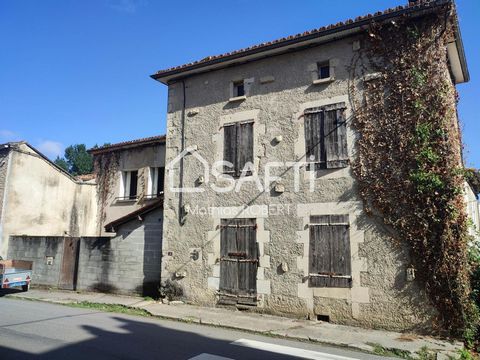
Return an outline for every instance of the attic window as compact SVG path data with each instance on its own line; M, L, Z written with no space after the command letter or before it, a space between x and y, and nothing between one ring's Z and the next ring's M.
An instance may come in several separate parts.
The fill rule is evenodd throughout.
M233 82L233 95L234 97L238 97L245 96L245 89L244 80L239 80L241 81L237 81Z
M328 79L331 77L330 70L330 66L329 62L323 62L317 64L318 70L318 79Z

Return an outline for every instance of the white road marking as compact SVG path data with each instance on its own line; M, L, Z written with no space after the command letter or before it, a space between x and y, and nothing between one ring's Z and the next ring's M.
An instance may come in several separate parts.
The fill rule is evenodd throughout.
M304 358L306 359L325 360L358 360L358 359L325 353L318 352L314 351L275 344L268 343L252 340L244 339L240 339L230 343L234 345L242 346L256 349L280 354Z
M187 360L233 360L233 359L215 355L206 353L202 353L202 354L196 356L189 359Z

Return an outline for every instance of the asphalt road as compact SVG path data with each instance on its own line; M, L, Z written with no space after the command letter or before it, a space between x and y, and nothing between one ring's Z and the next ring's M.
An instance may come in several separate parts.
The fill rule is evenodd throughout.
M262 336L195 324L189 324L160 319L101 312L38 302L0 298L0 360L18 359L83 359L184 359L207 360L236 359L288 359L303 358L325 360L381 359L381 357L335 348Z

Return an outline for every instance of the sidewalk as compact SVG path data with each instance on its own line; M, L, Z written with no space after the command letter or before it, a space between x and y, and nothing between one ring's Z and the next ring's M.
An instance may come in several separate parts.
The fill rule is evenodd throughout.
M459 350L464 346L461 342L452 343L434 338L394 332L377 330L371 330L354 327L321 322L286 318L275 316L244 312L222 308L209 308L183 304L164 304L153 301L147 301L140 297L123 296L98 293L79 293L67 291L32 289L25 293L18 293L7 295L9 297L20 298L65 304L85 301L94 303L113 304L118 304L130 307L143 309L155 316L176 320L217 326L301 340L313 341L356 349L364 351L374 352L375 347L406 352L410 352L412 357L424 347L433 352L438 353L437 359L447 359L449 355L457 359Z

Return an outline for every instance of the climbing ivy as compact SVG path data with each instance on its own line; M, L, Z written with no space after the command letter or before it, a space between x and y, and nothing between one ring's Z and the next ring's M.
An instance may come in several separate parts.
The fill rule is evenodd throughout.
M99 154L94 157L94 169L96 176L98 186L97 187L97 194L99 210L99 222L98 220L99 228L99 233L101 232L106 216L106 210L109 197L114 193L115 189L111 189L115 184L116 175L119 163L117 155L115 152L107 152L105 153Z
M385 223L393 228L398 239L409 244L411 254L419 279L437 310L439 323L453 334L464 335L470 342L475 336L478 324L478 311L470 296L470 271L467 252L468 234L467 218L462 194L464 182L461 137L456 113L457 93L450 78L446 50L447 41L453 37L456 13L454 7L449 4L432 14L417 18L404 17L394 22L371 25L364 45L352 61L349 90L354 110L353 124L361 135L357 142L357 160L352 165L367 212L381 217ZM360 85L352 80L368 73L371 75Z

